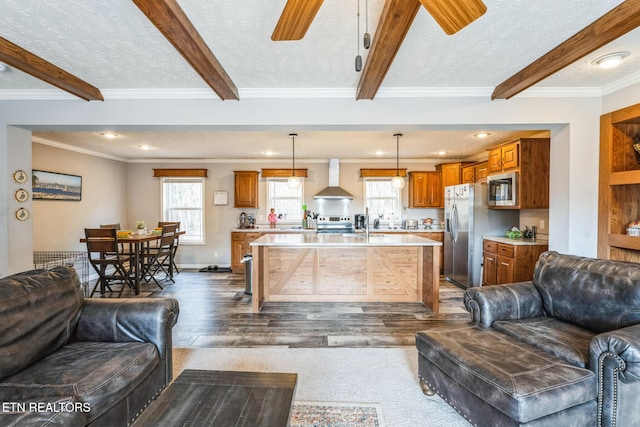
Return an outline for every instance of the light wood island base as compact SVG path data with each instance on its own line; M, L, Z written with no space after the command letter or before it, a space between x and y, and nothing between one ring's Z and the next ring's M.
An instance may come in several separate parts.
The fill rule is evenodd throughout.
M341 236L321 237L315 242L315 236L306 236L296 243L292 236L288 241L282 237L278 242L274 236L265 236L251 243L253 260L253 312L259 312L264 301L327 302L422 302L435 312L439 309L439 267L440 242L413 236L380 236L365 242L364 238L343 237L344 242L336 242Z

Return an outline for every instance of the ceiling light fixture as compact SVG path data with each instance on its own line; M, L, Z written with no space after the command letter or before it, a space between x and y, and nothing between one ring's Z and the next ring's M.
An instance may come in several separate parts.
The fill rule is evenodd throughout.
M404 135L397 133L393 135L396 137L397 153L396 158L396 175L391 180L391 186L397 189L402 189L405 184L404 178L399 175L399 138Z
M473 135L476 137L479 138L486 138L492 134L488 132L480 132Z
M139 145L138 147L139 149L147 151L147 150L151 150L152 148L151 146L147 145Z
M299 187L301 183L300 178L296 177L295 164L295 139L298 135L295 133L291 133L288 135L292 137L292 172L291 177L288 178L287 184L289 188L295 189Z
M274 154L274 152L269 150L265 151L262 153L267 156L273 156Z
M378 156L380 156L384 154L385 153L381 150L377 150L374 154Z
M597 58L593 61L592 60L592 65L599 66L600 68L607 69L613 68L617 66L621 63L623 59L630 55L630 53L625 51L620 51L622 52L617 52L608 54Z
M357 5L357 55L355 59L355 68L356 72L360 72L362 68L362 58L360 54L360 4L360 0L358 0Z
M438 151L434 154L441 155L445 155L448 153L445 151Z

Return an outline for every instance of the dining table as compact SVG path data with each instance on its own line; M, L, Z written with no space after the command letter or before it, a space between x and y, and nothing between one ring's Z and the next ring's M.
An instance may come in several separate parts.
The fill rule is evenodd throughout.
M133 263L132 270L133 268L134 289L135 295L140 295L140 284L142 277L141 275L143 271L142 258L142 251L145 246L147 247L153 242L161 241L162 233L146 232L147 233L131 233L125 237L118 236L117 239L118 243L127 244L129 245L129 253L132 254ZM173 250L170 255L170 261L168 265L168 272L170 277L173 277ZM175 234L178 236L186 234L186 230L177 230ZM80 243L86 243L86 238L81 238Z

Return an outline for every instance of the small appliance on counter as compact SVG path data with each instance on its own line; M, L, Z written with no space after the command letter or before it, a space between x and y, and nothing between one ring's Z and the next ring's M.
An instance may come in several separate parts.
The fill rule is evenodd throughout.
M362 214L356 214L354 217L355 229L358 230L362 230L366 228L366 215Z
M402 229L418 229L418 221L416 220L408 219L402 221Z
M252 215L248 215L244 212L242 212L239 216L239 221L238 228L242 229L249 228L254 228L255 226L255 219Z

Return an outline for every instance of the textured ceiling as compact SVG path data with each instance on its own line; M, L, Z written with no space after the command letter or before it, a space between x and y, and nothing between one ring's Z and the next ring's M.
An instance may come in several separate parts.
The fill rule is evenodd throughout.
M191 89L215 95L169 43L130 0L1 0L0 5L0 35L99 88L109 103L109 90ZM269 38L287 0L177 0L240 91L240 95L263 89L315 90L319 94L337 89L355 90L361 75L354 70L354 60L365 25L365 4L368 4L368 26L373 38L384 0L361 0L361 21L359 38L356 26L357 0L326 0L304 39L293 42L274 42ZM618 0L485 0L488 10L485 15L453 36L447 36L422 7L419 12L382 85L381 90L417 91L434 88L474 93L480 88L488 91L622 2ZM273 150L278 158L287 158L290 151L289 139L284 132L128 132L108 144L94 132L79 133L39 132L35 136L121 158L181 158L187 151L194 158L260 158L262 151ZM640 30L635 30L537 84L534 89L604 90L640 81ZM374 158L375 148L385 151L385 158L394 158L393 131L352 131L301 134L299 153L304 158ZM445 131L406 132L401 144L401 158L434 158L433 151L446 150L451 158L462 158L482 151L485 145L510 139L519 135L494 128L490 141L478 141L469 136L474 130L449 129ZM41 89L59 91L15 69L0 73L0 94ZM590 65L597 56L620 50L632 52L620 67L606 72ZM150 144L154 149L144 152L135 147ZM367 50L359 48L365 62ZM250 154L244 149L251 142Z

